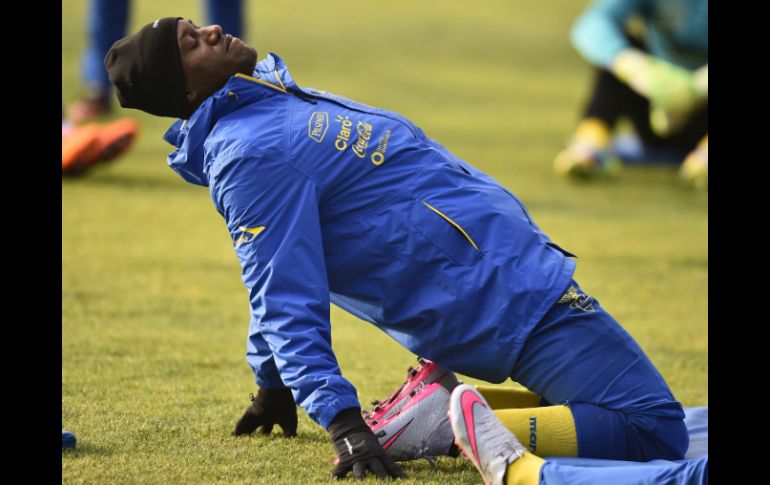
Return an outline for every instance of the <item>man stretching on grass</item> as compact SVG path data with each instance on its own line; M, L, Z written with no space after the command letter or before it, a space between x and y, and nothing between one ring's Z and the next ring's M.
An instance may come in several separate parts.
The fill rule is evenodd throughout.
M231 235L251 304L247 358L261 390L234 429L236 434L268 432L278 423L288 437L296 433L296 402L330 434L339 459L334 476L405 476L384 451L363 419L355 388L341 375L330 341L330 302L377 326L411 351L459 373L495 383L513 378L551 404L535 408L505 425L529 427L534 415L539 453L627 460L680 459L689 445L681 407L654 366L625 330L572 280L576 262L538 228L519 200L498 182L458 158L401 115L318 90L298 87L281 58L271 54L257 64L257 51L215 26L200 27L187 20L163 17L114 44L104 61L122 106L178 119L163 137L177 149L168 156L169 166L190 183L206 186Z

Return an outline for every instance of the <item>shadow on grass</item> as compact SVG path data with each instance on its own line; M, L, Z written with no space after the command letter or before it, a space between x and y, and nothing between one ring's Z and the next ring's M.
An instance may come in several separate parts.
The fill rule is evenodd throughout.
M310 446L327 445L331 447L332 443L327 434L315 433L299 430L296 435L288 439L284 437L282 428L278 425L275 425L271 433L267 435L262 434L258 431L255 431L251 434L247 434L236 436L229 433L225 436L221 437L223 441L236 440L240 442L251 442L255 444L264 445L275 444L297 446Z
M431 463L426 460L421 460L398 463L410 479L417 481L442 477L446 483L458 484L476 484L480 482L481 478L476 470L468 460L461 456L456 458L442 457Z
M639 254L632 255L607 252L601 255L602 260L602 264L613 265L620 267L632 267L643 268L647 271L676 269L675 268L683 269L708 270L708 257L686 256L674 256L667 258L662 258L656 255L648 254L641 255Z
M170 190L189 190L188 184L182 182L171 178L145 177L137 175L105 173L90 173L82 175L62 178L62 183L75 185L80 184L96 186L103 186L134 190L138 189L143 190L153 190L160 189L165 191Z
M678 258L672 258L670 261L671 265L676 267L689 268L708 270L708 258L684 257L680 257Z
M114 454L114 450L110 449L109 448L88 443L80 443L80 441L74 449L62 450L62 458L69 457L72 459L76 459L80 457L91 456L110 456Z
M331 440L328 435L315 434L311 434L304 432L298 432L296 439L301 440L301 443L306 444L310 443L320 445L327 445L331 446L332 444Z

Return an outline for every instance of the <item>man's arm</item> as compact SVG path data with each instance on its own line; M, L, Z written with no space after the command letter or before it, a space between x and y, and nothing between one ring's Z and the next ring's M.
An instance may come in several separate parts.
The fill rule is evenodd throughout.
M225 216L242 268L242 278L249 291L253 319L251 333L255 354L249 363L256 364L257 378L267 385L276 383L270 366L275 365L281 380L312 419L328 430L340 460L332 475L340 477L352 472L357 479L371 473L381 478L405 476L398 466L388 457L371 430L364 422L354 387L342 377L331 346L330 301L319 213L320 191L312 180L286 163L266 158L234 154L223 166L213 166L211 172L212 196L218 210ZM249 428L256 423L269 433L274 421L283 426L279 419L282 408L294 408L286 399L286 388L274 390L261 389L252 405L236 427ZM272 360L268 358L262 338L272 353Z
M263 389L278 389L286 387L281 379L271 350L268 344L262 336L259 329L259 323L252 315L249 327L249 336L247 346L247 360L255 375L256 384Z
M247 348L247 360L253 371L258 385L260 389L257 395L251 397L251 404L236 424L233 434L237 436L253 433L258 430L262 434L270 434L275 424L280 425L285 437L292 437L296 435L298 421L295 402L290 389L285 386L282 381L269 346L259 332L258 323L252 316L250 324L249 338Z
M245 154L231 157L223 166L213 166L211 173L212 198L227 222L242 269L242 279L249 291L253 319L250 335L261 335L272 353L273 362L266 358L264 347L259 350L257 359L250 359L250 364L257 364L257 377L267 385L278 384L269 369L274 362L282 382L291 389L295 399L307 412L310 417L326 428L339 411L359 406L354 387L342 377L331 347L331 332L329 318L329 294L320 224L318 189L312 180L286 163ZM261 344L259 337L251 343Z
M581 55L590 63L598 67L610 70L613 61L621 51L629 49L631 45L625 34L624 29L625 22L635 14L645 12L649 7L649 0L596 0L578 18L571 29L571 39L574 46Z

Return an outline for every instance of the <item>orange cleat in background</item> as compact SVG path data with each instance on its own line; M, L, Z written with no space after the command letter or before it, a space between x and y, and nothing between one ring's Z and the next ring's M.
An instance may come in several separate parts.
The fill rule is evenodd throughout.
M128 150L139 133L139 124L131 118L124 118L104 124L93 124L62 128L62 175L76 175L82 173L97 163L105 162L115 159Z
M80 173L89 167L98 156L97 145L96 125L91 125L80 127L70 127L62 129L62 174L70 175Z

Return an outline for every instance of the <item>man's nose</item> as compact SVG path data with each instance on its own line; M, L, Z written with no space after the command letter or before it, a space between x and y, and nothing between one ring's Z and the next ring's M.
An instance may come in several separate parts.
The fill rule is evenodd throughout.
M205 37L207 41L211 44L215 44L219 42L219 40L222 36L223 32L221 25L211 25L203 28Z

